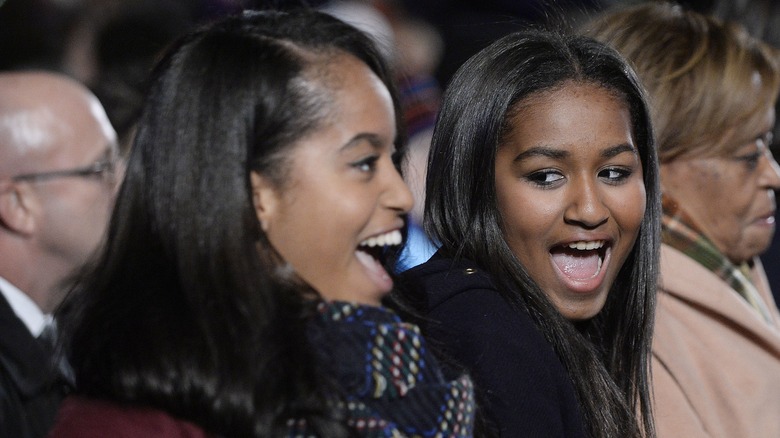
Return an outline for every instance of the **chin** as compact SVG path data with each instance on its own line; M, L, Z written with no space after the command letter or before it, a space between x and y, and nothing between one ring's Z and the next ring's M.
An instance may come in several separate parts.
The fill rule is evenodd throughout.
M579 297L579 300L572 300L568 303L571 304L562 310L562 306L556 306L561 314L567 319L574 322L581 321L585 321L591 319L600 313L604 307L608 294L607 290L595 293L589 297Z
M569 321L576 322L580 322L589 320L596 316L600 312L596 311L584 311L582 312L578 312L570 316L564 315Z
M726 257L734 264L738 266L742 264L750 261L759 256L768 250L770 245L768 242L767 244L760 246L754 246L748 249L741 253L737 254L726 254Z

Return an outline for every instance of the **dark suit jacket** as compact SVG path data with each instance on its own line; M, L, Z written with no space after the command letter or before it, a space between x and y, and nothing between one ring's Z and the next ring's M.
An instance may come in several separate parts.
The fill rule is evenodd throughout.
M552 347L538 330L527 313L515 310L502 297L494 286L489 275L468 260L455 263L437 253L427 262L403 273L399 285L410 293L421 296L416 306L426 320L420 323L424 334L431 345L437 345L444 358L449 357L453 365L462 367L469 372L475 384L477 398L490 425L498 431L489 434L504 437L586 437L585 428L572 382Z
M68 388L67 380L60 374L54 360L53 348L32 336L25 325L15 314L3 295L0 294L0 437L19 438L31 438L44 437L53 423L58 407Z

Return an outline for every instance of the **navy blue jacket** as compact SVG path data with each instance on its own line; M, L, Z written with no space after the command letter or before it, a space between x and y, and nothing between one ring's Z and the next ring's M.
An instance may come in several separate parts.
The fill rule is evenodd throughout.
M428 261L403 273L400 282L404 290L415 295L412 300L424 319L420 324L424 335L431 345L437 348L445 361L470 373L476 388L477 400L486 419L494 431L491 435L506 437L585 437L586 433L574 387L568 374L551 346L536 327L526 312L516 310L499 294L488 274L469 261L454 262L438 253Z

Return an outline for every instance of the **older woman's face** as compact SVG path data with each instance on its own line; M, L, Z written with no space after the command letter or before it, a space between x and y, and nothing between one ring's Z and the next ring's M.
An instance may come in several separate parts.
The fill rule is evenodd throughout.
M661 165L661 180L663 191L674 199L702 231L727 258L738 264L744 262L765 251L771 242L775 227L775 217L776 206L774 190L780 189L780 168L768 149L767 136L774 124L775 116L774 109L766 109L764 129L727 156L702 158L681 158Z

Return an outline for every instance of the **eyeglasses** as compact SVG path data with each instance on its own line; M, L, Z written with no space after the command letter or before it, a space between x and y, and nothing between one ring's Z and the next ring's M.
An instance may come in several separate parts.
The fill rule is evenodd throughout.
M16 182L23 181L28 181L32 182L43 181L59 178L77 177L86 178L101 178L105 180L113 179L118 165L119 159L114 153L110 157L103 159L88 166L73 169L21 174L11 177L11 180Z
M744 164L748 170L755 170L759 165L761 158L766 157L773 161L772 153L769 146L773 144L773 133L770 131L744 143L738 150L736 155L724 157L732 162ZM744 150L749 147L749 150Z

